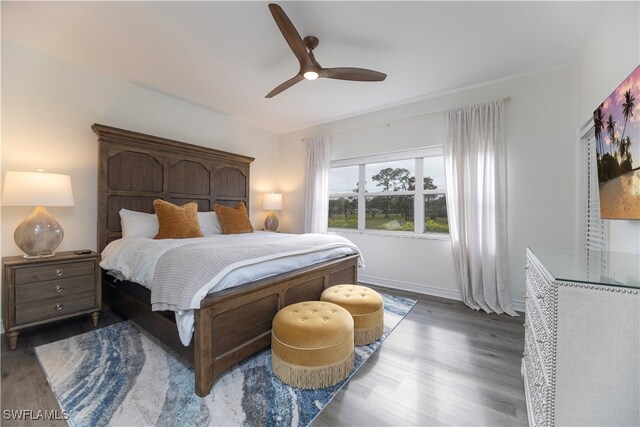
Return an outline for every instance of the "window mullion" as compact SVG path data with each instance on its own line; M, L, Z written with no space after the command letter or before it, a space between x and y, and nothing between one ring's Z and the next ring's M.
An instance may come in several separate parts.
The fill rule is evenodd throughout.
M366 217L366 211L365 202L366 204L365 195L365 165L361 164L359 167L358 202L358 231L364 231L365 227Z
M391 197L396 196L402 196L407 195L411 196L415 194L415 191L392 191L384 192L386 191L383 191L379 192L367 192L366 195L367 197L382 196L387 196Z
M421 234L424 230L424 198L422 191L424 186L423 181L424 172L423 169L423 159L418 157L415 161L415 178L414 201L414 233Z
M330 193L329 196L330 198L334 198L338 197L347 198L357 197L358 193L353 192L351 193Z

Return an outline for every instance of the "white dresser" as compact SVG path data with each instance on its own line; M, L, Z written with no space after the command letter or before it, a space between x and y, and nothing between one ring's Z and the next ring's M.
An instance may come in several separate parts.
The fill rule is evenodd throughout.
M527 250L526 285L525 347L522 368L530 426L589 426L640 426L640 257L631 254L607 252L577 252L565 250L536 248Z

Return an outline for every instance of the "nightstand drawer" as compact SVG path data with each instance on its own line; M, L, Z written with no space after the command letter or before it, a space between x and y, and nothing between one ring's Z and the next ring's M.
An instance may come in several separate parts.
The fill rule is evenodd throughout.
M85 261L66 263L53 263L38 267L18 268L15 271L15 284L18 285L29 283L45 281L70 277L95 274L95 264L93 260Z
M76 293L93 291L95 286L95 278L92 273L91 275L80 276L48 281L25 284L16 287L15 294L16 304L20 304L65 296Z
M91 291L68 295L62 297L16 305L16 310L15 314L16 320L16 324L20 325L63 316L96 307L95 296L95 292Z

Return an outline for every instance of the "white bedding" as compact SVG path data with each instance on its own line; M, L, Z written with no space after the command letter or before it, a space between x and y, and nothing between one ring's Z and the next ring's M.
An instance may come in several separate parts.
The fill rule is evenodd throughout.
M218 235L189 239L173 239L155 240L145 237L136 237L119 239L109 244L102 253L101 267L117 278L132 281L151 289L156 267L161 256L173 248L208 241L217 246L222 250L239 242L246 242L258 244L289 236L281 233L261 232L255 232L250 234L230 235ZM343 247L335 247L320 251L288 256L233 269L216 283L211 284L210 292L214 292L288 271L332 259L359 252L351 244ZM185 346L189 345L193 334L194 316L193 310L175 310L176 322L181 340ZM359 260L360 267L363 261Z

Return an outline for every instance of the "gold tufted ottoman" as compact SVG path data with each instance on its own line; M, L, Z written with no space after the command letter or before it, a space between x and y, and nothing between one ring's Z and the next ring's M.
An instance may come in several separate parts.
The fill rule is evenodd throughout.
M295 387L307 389L322 388L334 385L346 378L354 367L354 358L353 320L348 311L335 304L318 301L295 303L283 308L274 317L272 327L272 366L274 374L283 382Z
M382 336L384 329L384 305L381 297L377 292L367 287L356 285L345 284L343 285L336 285L329 288L325 289L321 296L321 301L329 302L339 305L349 311L353 317L354 323L354 341L355 345L366 345L372 343Z

